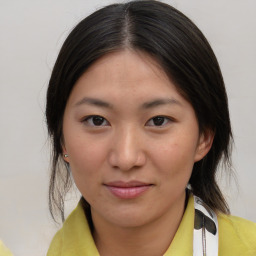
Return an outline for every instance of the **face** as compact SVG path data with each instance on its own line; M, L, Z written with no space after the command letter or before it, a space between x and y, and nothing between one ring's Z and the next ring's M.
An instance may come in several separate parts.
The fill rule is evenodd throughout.
M210 148L211 142L211 137L205 134L200 134L196 117L192 106L177 91L174 85L154 60L145 54L125 50L106 55L93 64L80 78L75 85L68 100L64 114L63 129L64 140L63 152L69 156L65 159L70 165L75 182L82 195L90 204L93 218L123 227L128 227L144 225L174 213L184 206L185 194L185 189L192 172L193 164L203 158Z

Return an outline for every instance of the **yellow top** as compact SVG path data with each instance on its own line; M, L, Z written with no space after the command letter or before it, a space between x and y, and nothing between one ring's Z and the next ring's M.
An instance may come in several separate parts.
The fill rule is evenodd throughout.
M49 248L47 256L72 256L76 255L91 256L99 256L98 252L93 239L80 202L77 207L70 215L64 223L62 229L59 230L55 236ZM221 214L218 216L219 230L219 256L256 256L256 223L237 217ZM176 255L181 256L193 256L193 240L194 218L194 201L192 196L190 196L188 204L180 225L171 244L166 252L163 256L172 256Z
M12 254L8 248L7 249L1 240L0 241L0 256L12 256Z

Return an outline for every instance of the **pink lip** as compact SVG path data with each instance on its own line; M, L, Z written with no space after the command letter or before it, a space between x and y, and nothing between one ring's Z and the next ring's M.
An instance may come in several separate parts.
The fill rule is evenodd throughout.
M104 184L109 191L114 195L119 198L124 199L130 199L138 197L148 190L150 187L151 189L152 184L150 184L138 181L122 182L124 181L113 181L115 182L110 182L106 184Z

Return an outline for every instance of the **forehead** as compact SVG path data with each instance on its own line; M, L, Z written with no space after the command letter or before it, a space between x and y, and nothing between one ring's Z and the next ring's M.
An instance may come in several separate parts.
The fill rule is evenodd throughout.
M145 96L152 93L163 94L162 97L171 90L177 94L178 93L174 84L165 73L157 61L144 52L140 52L128 50L125 50L107 54L96 61L83 73L74 86L74 91L102 95L111 93L112 96L119 93L132 93L134 97L137 94L144 94Z
M91 65L84 74L84 77L92 73L100 72L103 77L110 79L128 80L131 79L145 79L149 75L152 77L153 74L159 78L169 80L168 77L160 65L155 59L144 52L125 49L126 50L122 50L106 54Z

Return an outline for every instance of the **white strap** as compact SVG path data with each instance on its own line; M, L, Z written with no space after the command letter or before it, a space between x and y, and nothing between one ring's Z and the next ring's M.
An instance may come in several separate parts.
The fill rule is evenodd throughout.
M194 196L195 219L194 224L193 250L193 256L218 256L218 222L217 217L214 211L209 207L198 197Z

